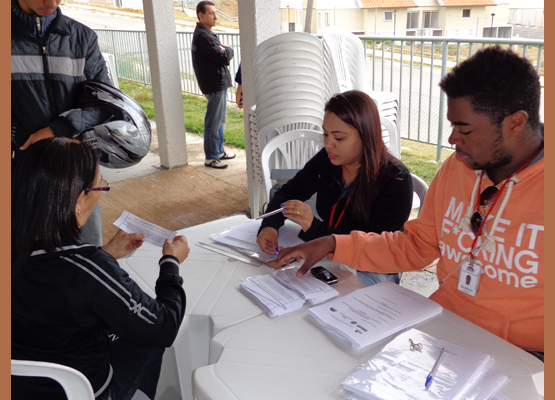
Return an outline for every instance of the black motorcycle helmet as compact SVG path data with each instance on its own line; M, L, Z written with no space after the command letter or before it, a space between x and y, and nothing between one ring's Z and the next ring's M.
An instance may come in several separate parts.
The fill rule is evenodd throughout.
M99 102L108 107L112 113L110 120L79 133L78 139L91 145L99 151L99 164L108 168L125 168L138 164L149 151L151 139L151 127L146 113L137 101L123 92L105 83L89 81L84 83L84 94L79 98L77 106L82 108L93 106Z

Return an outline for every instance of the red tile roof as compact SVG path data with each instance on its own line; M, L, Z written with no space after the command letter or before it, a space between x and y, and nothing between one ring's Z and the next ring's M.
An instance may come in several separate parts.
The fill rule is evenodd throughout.
M495 6L497 5L494 0L437 0L441 7L442 6L450 7L473 6Z
M374 9L377 8L388 8L386 9L403 8L416 7L415 1L411 0L360 0L362 4L362 8Z

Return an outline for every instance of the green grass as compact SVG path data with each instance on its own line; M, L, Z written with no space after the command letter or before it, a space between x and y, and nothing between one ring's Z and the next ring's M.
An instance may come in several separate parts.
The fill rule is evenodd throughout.
M442 163L436 163L437 150L435 146L403 139L401 143L402 148L401 159L408 169L420 177L429 185ZM183 98L184 117L186 130L203 136L203 124L207 101L204 97L190 94L182 94ZM239 109L233 104L228 103L225 130L225 139L226 143L245 149L244 125L243 120L243 110ZM138 101L145 110L150 119L155 119L155 115L151 88L135 82L119 80L120 89ZM453 152L445 148L442 153L443 161Z
M204 119L207 102L206 97L182 93L185 125L186 131L198 134L202 136L204 128ZM245 148L245 144L243 114L243 110L239 109L233 104L228 103L227 110L225 128L225 142L241 148ZM120 89L138 101L144 109L150 119L155 119L155 114L152 91L152 87L146 87L139 83L123 80L119 80Z
M401 159L410 171L420 177L429 185L445 159L454 151L447 149L443 149L442 154L442 162L436 163L437 154L437 150L436 146L426 144L405 139L401 139Z

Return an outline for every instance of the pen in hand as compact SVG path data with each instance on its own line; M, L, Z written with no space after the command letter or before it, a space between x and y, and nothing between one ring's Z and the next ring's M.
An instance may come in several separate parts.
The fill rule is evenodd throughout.
M444 348L443 347L432 369L428 375L426 379L425 386L426 391L431 385L436 373L439 366L443 357L444 352Z
M285 209L283 208L284 207L280 208L262 215L261 215L254 220L256 220L268 217L269 216L282 212Z

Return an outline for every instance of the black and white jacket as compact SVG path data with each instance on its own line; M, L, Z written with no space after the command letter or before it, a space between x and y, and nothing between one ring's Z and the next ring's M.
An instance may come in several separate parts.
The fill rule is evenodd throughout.
M139 345L162 348L171 346L177 334L185 312L186 297L182 286L183 280L179 275L179 262L174 256L165 256L160 259L160 274L155 287L157 298L153 299L142 291L139 287L108 253L91 245L68 246L54 252L34 251L12 282L11 304L12 328L12 358L53 362L69 366L82 372L89 380L95 392L107 385L111 369L108 357L108 350L112 334Z
M111 118L112 114L108 108L99 106L82 109L75 107L76 100L82 92L82 84L86 81L99 81L110 84L105 62L98 45L97 36L91 29L74 20L63 15L58 7L56 16L43 36L31 31L22 21L28 22L25 18L34 18L22 14L16 3L12 3L11 34L11 102L12 140L17 148L23 145L30 135L48 126L53 130L55 136L72 137L86 128L100 124Z

